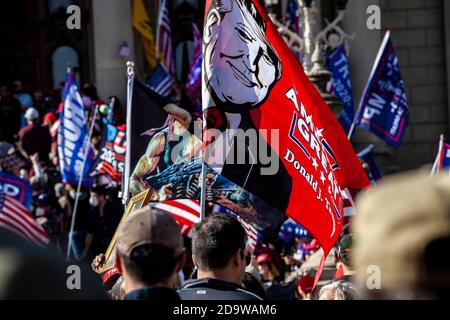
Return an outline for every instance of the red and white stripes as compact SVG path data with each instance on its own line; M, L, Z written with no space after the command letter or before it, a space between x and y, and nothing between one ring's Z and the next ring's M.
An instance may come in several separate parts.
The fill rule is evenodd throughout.
M48 236L44 229L38 224L30 212L25 208L23 204L11 197L0 193L0 227L7 229L44 248L49 242Z

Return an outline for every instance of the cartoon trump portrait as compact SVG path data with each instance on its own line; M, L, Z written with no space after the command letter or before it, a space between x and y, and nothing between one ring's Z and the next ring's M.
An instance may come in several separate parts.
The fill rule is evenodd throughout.
M260 14L252 1L240 0L213 0L205 18L203 38L203 106L207 128L212 128L224 133L232 131L242 130L246 132L253 130L257 136L257 146L249 142L243 143L236 143L233 147L235 151L231 153L216 151L211 152L216 159L204 159L208 164L215 163L224 164L217 171L235 183L263 199L273 206L282 210L286 209L289 201L291 189L291 178L284 166L276 154L279 165L277 172L269 176L262 176L260 170L263 166L258 153L261 144L268 146L267 142L257 129L251 117L251 111L255 110L265 102L282 74L282 64L276 52L266 36L266 22ZM252 159L245 163L236 164L235 159L230 159L230 154L245 154L247 159ZM214 148L223 150L223 143L227 138L215 139ZM217 159L218 155L224 159Z
M211 9L206 18L203 38L204 42L204 73L207 91L205 94L211 96L205 100L215 103L213 105L219 107L226 112L242 113L245 109L249 110L258 107L265 99L281 75L281 63L276 53L269 42L265 34L265 22L259 14L251 1L237 0L218 0L216 6Z

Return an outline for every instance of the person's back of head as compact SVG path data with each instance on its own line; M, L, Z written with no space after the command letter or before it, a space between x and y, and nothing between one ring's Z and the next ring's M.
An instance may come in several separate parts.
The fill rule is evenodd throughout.
M352 258L352 254L354 237L353 234L349 233L342 236L338 244L338 252L337 250L339 260L342 264L344 268L344 275L348 275L349 273L353 273Z
M421 171L394 176L381 181L374 190L360 197L357 201L358 212L354 221L355 243L353 259L356 271L357 280L364 286L363 292L364 298L381 299L428 299L448 297L450 292L450 261L448 254L450 247L450 179L447 173L431 178L429 172Z
M199 277L201 278L202 274L215 275L218 279L222 275L228 278L223 280L235 283L240 284L244 275L246 264L246 256L245 252L246 236L245 230L237 220L226 215L219 214L210 216L200 223L195 226L193 230L192 247L192 252L194 263L199 270Z
M146 207L131 214L120 228L117 243L117 257L120 262L120 270L123 274L125 282L125 289L127 293L135 290L152 287L162 287L174 289L177 281L177 275L183 265L184 255L183 240L177 224L172 217L156 209L150 207Z
M317 296L317 300L357 300L357 292L356 288L353 284L349 282L336 281L322 287L319 291Z
M39 120L39 114L38 110L32 107L31 107L27 109L24 116L26 120L27 120L29 124L38 124Z

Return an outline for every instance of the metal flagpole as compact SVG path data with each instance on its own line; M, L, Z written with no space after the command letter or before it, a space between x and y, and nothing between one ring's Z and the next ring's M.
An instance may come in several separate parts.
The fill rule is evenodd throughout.
M129 198L129 182L131 174L131 137L131 133L132 125L131 127L132 119L132 102L134 82L135 73L134 69L135 65L133 61L127 61L127 75L128 79L127 86L127 104L126 127L126 153L124 178L123 187L122 201L125 206L128 202Z
M364 94L366 93L371 81L373 78L375 74L378 65L381 59L386 46L388 41L390 37L390 30L388 30L385 35L383 39L383 41L380 47L373 65L369 78L368 82L366 84L359 102L357 111L354 118L353 122L348 135L348 139L350 140L354 131L358 117L359 117L362 111L362 103L364 98Z
M156 37L155 50L156 58L157 62L161 57L160 56L160 50L159 46L160 34L161 23L162 15L162 10L164 9L165 5L165 0L160 0L159 3L159 10L157 28L156 33Z
M200 221L203 221L206 217L206 175L207 169L206 165L204 161L202 161L202 168L200 177L201 185L200 204L201 208Z
M348 135L348 140L350 140L352 136L353 132L355 128L355 121L353 121L350 129Z
M444 136L442 133L440 136L440 139L438 151L436 158L431 171L431 176L435 175L437 172L438 167L443 147L444 140Z
M85 150L80 176L79 178L75 201L74 208L72 215L71 225L69 233L69 239L66 258L69 259L70 257L70 251L72 244L72 236L74 228L75 220L77 212L82 183L82 181L84 177L84 173L85 167L89 153L90 142L94 127L95 127L95 121L97 114L98 109L99 108L95 107L91 124L88 137L87 150Z

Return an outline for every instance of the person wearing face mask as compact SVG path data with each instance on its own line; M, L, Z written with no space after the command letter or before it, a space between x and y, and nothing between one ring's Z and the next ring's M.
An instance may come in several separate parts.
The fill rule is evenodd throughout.
M114 235L123 213L123 207L109 199L107 191L105 187L97 185L91 189L90 194L89 203L91 207L88 214L87 236L86 236L84 249L81 258L92 258L106 251L111 240Z
M45 193L41 193L38 197L36 201L35 215L37 223L46 231L50 239L50 243L56 247L60 249L60 241L62 234L61 232L62 230L60 222L61 222L61 211L57 207L57 206L51 198L49 194Z

